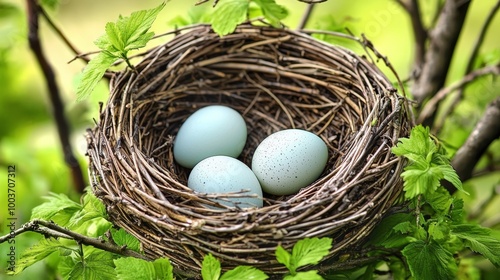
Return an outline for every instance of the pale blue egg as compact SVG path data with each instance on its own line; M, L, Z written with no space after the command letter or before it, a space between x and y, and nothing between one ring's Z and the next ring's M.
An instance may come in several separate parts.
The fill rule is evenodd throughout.
M229 197L222 199L215 199L218 203L229 206L236 206L242 208L263 207L262 190L258 180L250 168L240 161L234 158L226 156L213 156L200 161L191 171L189 176L187 186L196 192L211 194L238 193L242 196L248 197Z
M286 195L296 193L302 188L307 186L316 180L320 176L326 165L328 158L328 148L322 139L313 133L304 130L296 129L290 129L277 132L267 137L259 144L254 153L252 160L252 169L259 181L264 192L277 195Z
M239 156L245 145L247 137L247 128L243 118L235 109L220 105L212 105L200 109L187 118L180 128L175 138L173 148L173 152L176 162L185 167L192 168L200 161L211 156L222 155L233 157L235 158Z

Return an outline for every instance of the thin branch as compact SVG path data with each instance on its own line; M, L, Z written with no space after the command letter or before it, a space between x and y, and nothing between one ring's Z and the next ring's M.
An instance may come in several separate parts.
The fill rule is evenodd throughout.
M475 80L480 77L491 74L496 75L500 75L500 64L481 68L471 72L465 76L459 81L455 83L448 87L442 89L436 94L426 103L425 107L421 111L417 123L425 123L429 118L433 118L438 108L439 103L449 94L458 89L462 88Z
M426 99L436 94L444 85L457 42L462 29L469 6L471 0L447 0L441 11L437 22L431 33L429 33L430 39L429 47L425 55L425 60L421 71L412 87L411 91L416 101L421 104Z
M50 101L52 105L52 109L58 132L59 138L62 148L66 164L69 166L73 180L73 184L77 192L82 193L85 187L85 182L80 165L73 153L70 138L70 131L68 123L64 113L64 105L61 98L58 85L57 85L54 72L49 62L45 56L40 42L38 30L39 30L39 8L36 0L27 0L28 14L28 22L29 29L28 38L30 47L45 77L47 85Z
M485 112L466 141L456 153L451 162L457 173L462 181L465 181L471 178L473 170L479 160L488 148L492 142L500 137L500 97L489 104ZM452 194L456 189L445 181L445 186Z
M309 4L306 9L306 10L303 15L297 28L297 30L301 30L304 29L308 22L310 18L315 4Z
M300 0L298 1L310 4L320 3L328 1L329 0Z
M419 74L425 58L426 44L428 37L427 31L423 24L419 5L418 0L402 1L404 0L395 0L404 10L406 10L410 18L412 26L415 43L414 70L413 70L415 77Z
M63 41L72 51L76 56L76 57L82 59L87 63L91 60L87 57L87 55L80 52L69 40L64 34L62 31L53 21L42 6L38 5L38 8L40 13L45 19L51 27L56 33Z
M466 68L465 75L469 74L473 69L479 50L484 41L484 39L490 26L495 16L500 8L500 1L497 1L496 5L491 9L484 23L476 40L470 57ZM462 99L464 93L465 87L462 87L454 97L450 105L446 107L443 111L443 115L447 116L451 114L451 113ZM440 131L444 124L444 119L441 119L436 122L434 129L436 132Z
M18 229L7 235L0 237L0 244L17 236L25 232L34 232L42 234L47 237L62 238L73 240L80 244L92 246L96 248L128 257L133 257L145 260L150 260L144 255L132 250L126 248L126 246L120 246L104 240L100 238L93 238L71 231L52 222L36 219L23 225Z

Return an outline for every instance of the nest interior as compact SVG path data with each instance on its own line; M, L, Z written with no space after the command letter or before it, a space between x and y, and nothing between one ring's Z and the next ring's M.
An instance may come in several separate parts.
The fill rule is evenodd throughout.
M178 272L187 274L199 274L204 254L211 253L222 261L223 270L240 265L252 265L268 273L287 273L286 268L276 261L274 252L278 244L289 250L297 241L306 237L332 237L334 242L327 259L332 262L345 250L356 248L398 197L402 189L401 172L403 163L389 151L397 139L408 134L410 124L407 107L392 85L373 62L346 49L321 42L302 32L263 26L241 25L234 33L221 38L207 26L201 25L178 33L172 40L147 52L133 70L125 70L113 76L110 86L111 94L101 113L96 127L88 131L89 172L94 193L105 203L110 219L139 239L146 255L151 258L169 257ZM174 137L185 119L200 107L221 103L239 111L247 123L248 141L239 159L249 166L254 149L266 137L276 131L291 128L305 129L319 135L329 147L328 165L319 179L296 194L287 196L265 196L264 208L242 209L236 207L205 208L203 204L217 205L210 199L219 195L194 193L186 186L189 170L177 165L173 159L172 150Z

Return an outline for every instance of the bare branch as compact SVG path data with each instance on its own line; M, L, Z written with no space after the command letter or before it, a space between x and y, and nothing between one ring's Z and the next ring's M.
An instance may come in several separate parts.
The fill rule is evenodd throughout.
M500 8L500 0L495 5L490 11L482 27L474 45L473 50L469 59L465 73L465 75L469 74L473 69L479 50L484 41L485 36L495 16ZM461 87L458 91L457 95L455 95L450 105L445 108L443 112L444 116L450 115L451 113L458 104L462 98L464 93L465 87ZM435 123L434 130L436 132L440 131L444 124L444 119L440 119Z
M69 40L64 34L62 31L53 21L42 6L38 6L39 11L40 13L45 19L54 31L73 52L76 56L76 57L82 59L87 63L91 60L87 57L87 55L80 52Z
M309 4L306 9L297 28L299 30L300 30L304 29L307 24L307 23L309 20L313 10L315 4Z
M436 25L430 34L430 44L425 56L425 61L422 66L422 70L417 77L411 91L415 99L418 103L422 103L426 99L434 95L444 85L456 44L464 23L469 6L471 0L447 0L441 11Z
M328 1L329 0L300 0L298 1L310 4L320 3Z
M423 24L419 5L418 0L402 1L404 0L395 0L404 10L406 10L410 18L412 25L415 42L415 50L414 65L413 64L415 76L416 74L417 76L424 62L426 47L426 42L428 37L426 29Z
M47 84L50 101L52 105L52 109L58 132L60 142L62 146L65 162L69 167L72 175L74 188L77 192L82 193L85 187L85 182L80 165L73 153L70 139L70 131L68 123L64 113L64 105L61 98L59 90L52 67L44 54L40 41L38 32L39 26L39 8L36 0L27 0L28 14L28 21L29 31L28 38L30 47L35 56L40 67L44 75Z
M146 256L132 250L126 248L126 246L120 246L104 240L100 238L93 238L71 231L52 222L35 219L23 225L15 231L7 235L0 237L0 244L25 232L36 232L50 237L70 239L82 244L92 246L96 248L128 257L133 257L145 260L149 260Z
M471 178L473 170L479 160L493 141L500 137L500 97L489 104L482 118L476 125L474 129L466 141L454 156L451 163L462 181L465 181ZM456 190L446 184L445 185L450 192L454 192Z
M471 72L465 76L459 81L446 88L442 89L427 102L425 106L420 113L418 118L417 123L425 123L429 119L433 117L438 108L439 103L449 94L454 91L463 87L480 77L491 74L496 75L500 75L500 64L481 68Z

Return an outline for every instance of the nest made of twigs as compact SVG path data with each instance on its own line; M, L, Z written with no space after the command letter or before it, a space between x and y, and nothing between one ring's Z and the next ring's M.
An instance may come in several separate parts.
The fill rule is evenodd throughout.
M344 250L356 248L398 197L402 188L401 178L402 162L389 151L399 138L408 134L410 124L406 104L393 86L372 61L344 48L323 43L302 32L263 26L241 25L234 33L221 38L204 24L178 32L172 40L147 52L135 67L116 74L111 80L109 100L101 112L97 126L88 133L89 172L94 192L105 204L111 220L139 239L147 257L169 257L177 270L188 274L199 273L203 256L210 252L221 260L224 270L240 265L252 265L268 273L285 273L286 269L276 261L274 253L278 244L289 250L297 241L306 237L331 237L335 241L327 259L332 263ZM319 135L329 147L329 158L326 169L318 180L293 196L266 196L263 209L240 209L236 207L205 208L203 204L216 205L210 200L214 195L196 194L186 186L189 170L177 165L172 156L173 139L184 120L197 109L212 104L222 104L233 108L242 114L248 126L248 141L239 159L249 165L256 146L271 133L288 128L304 129Z

